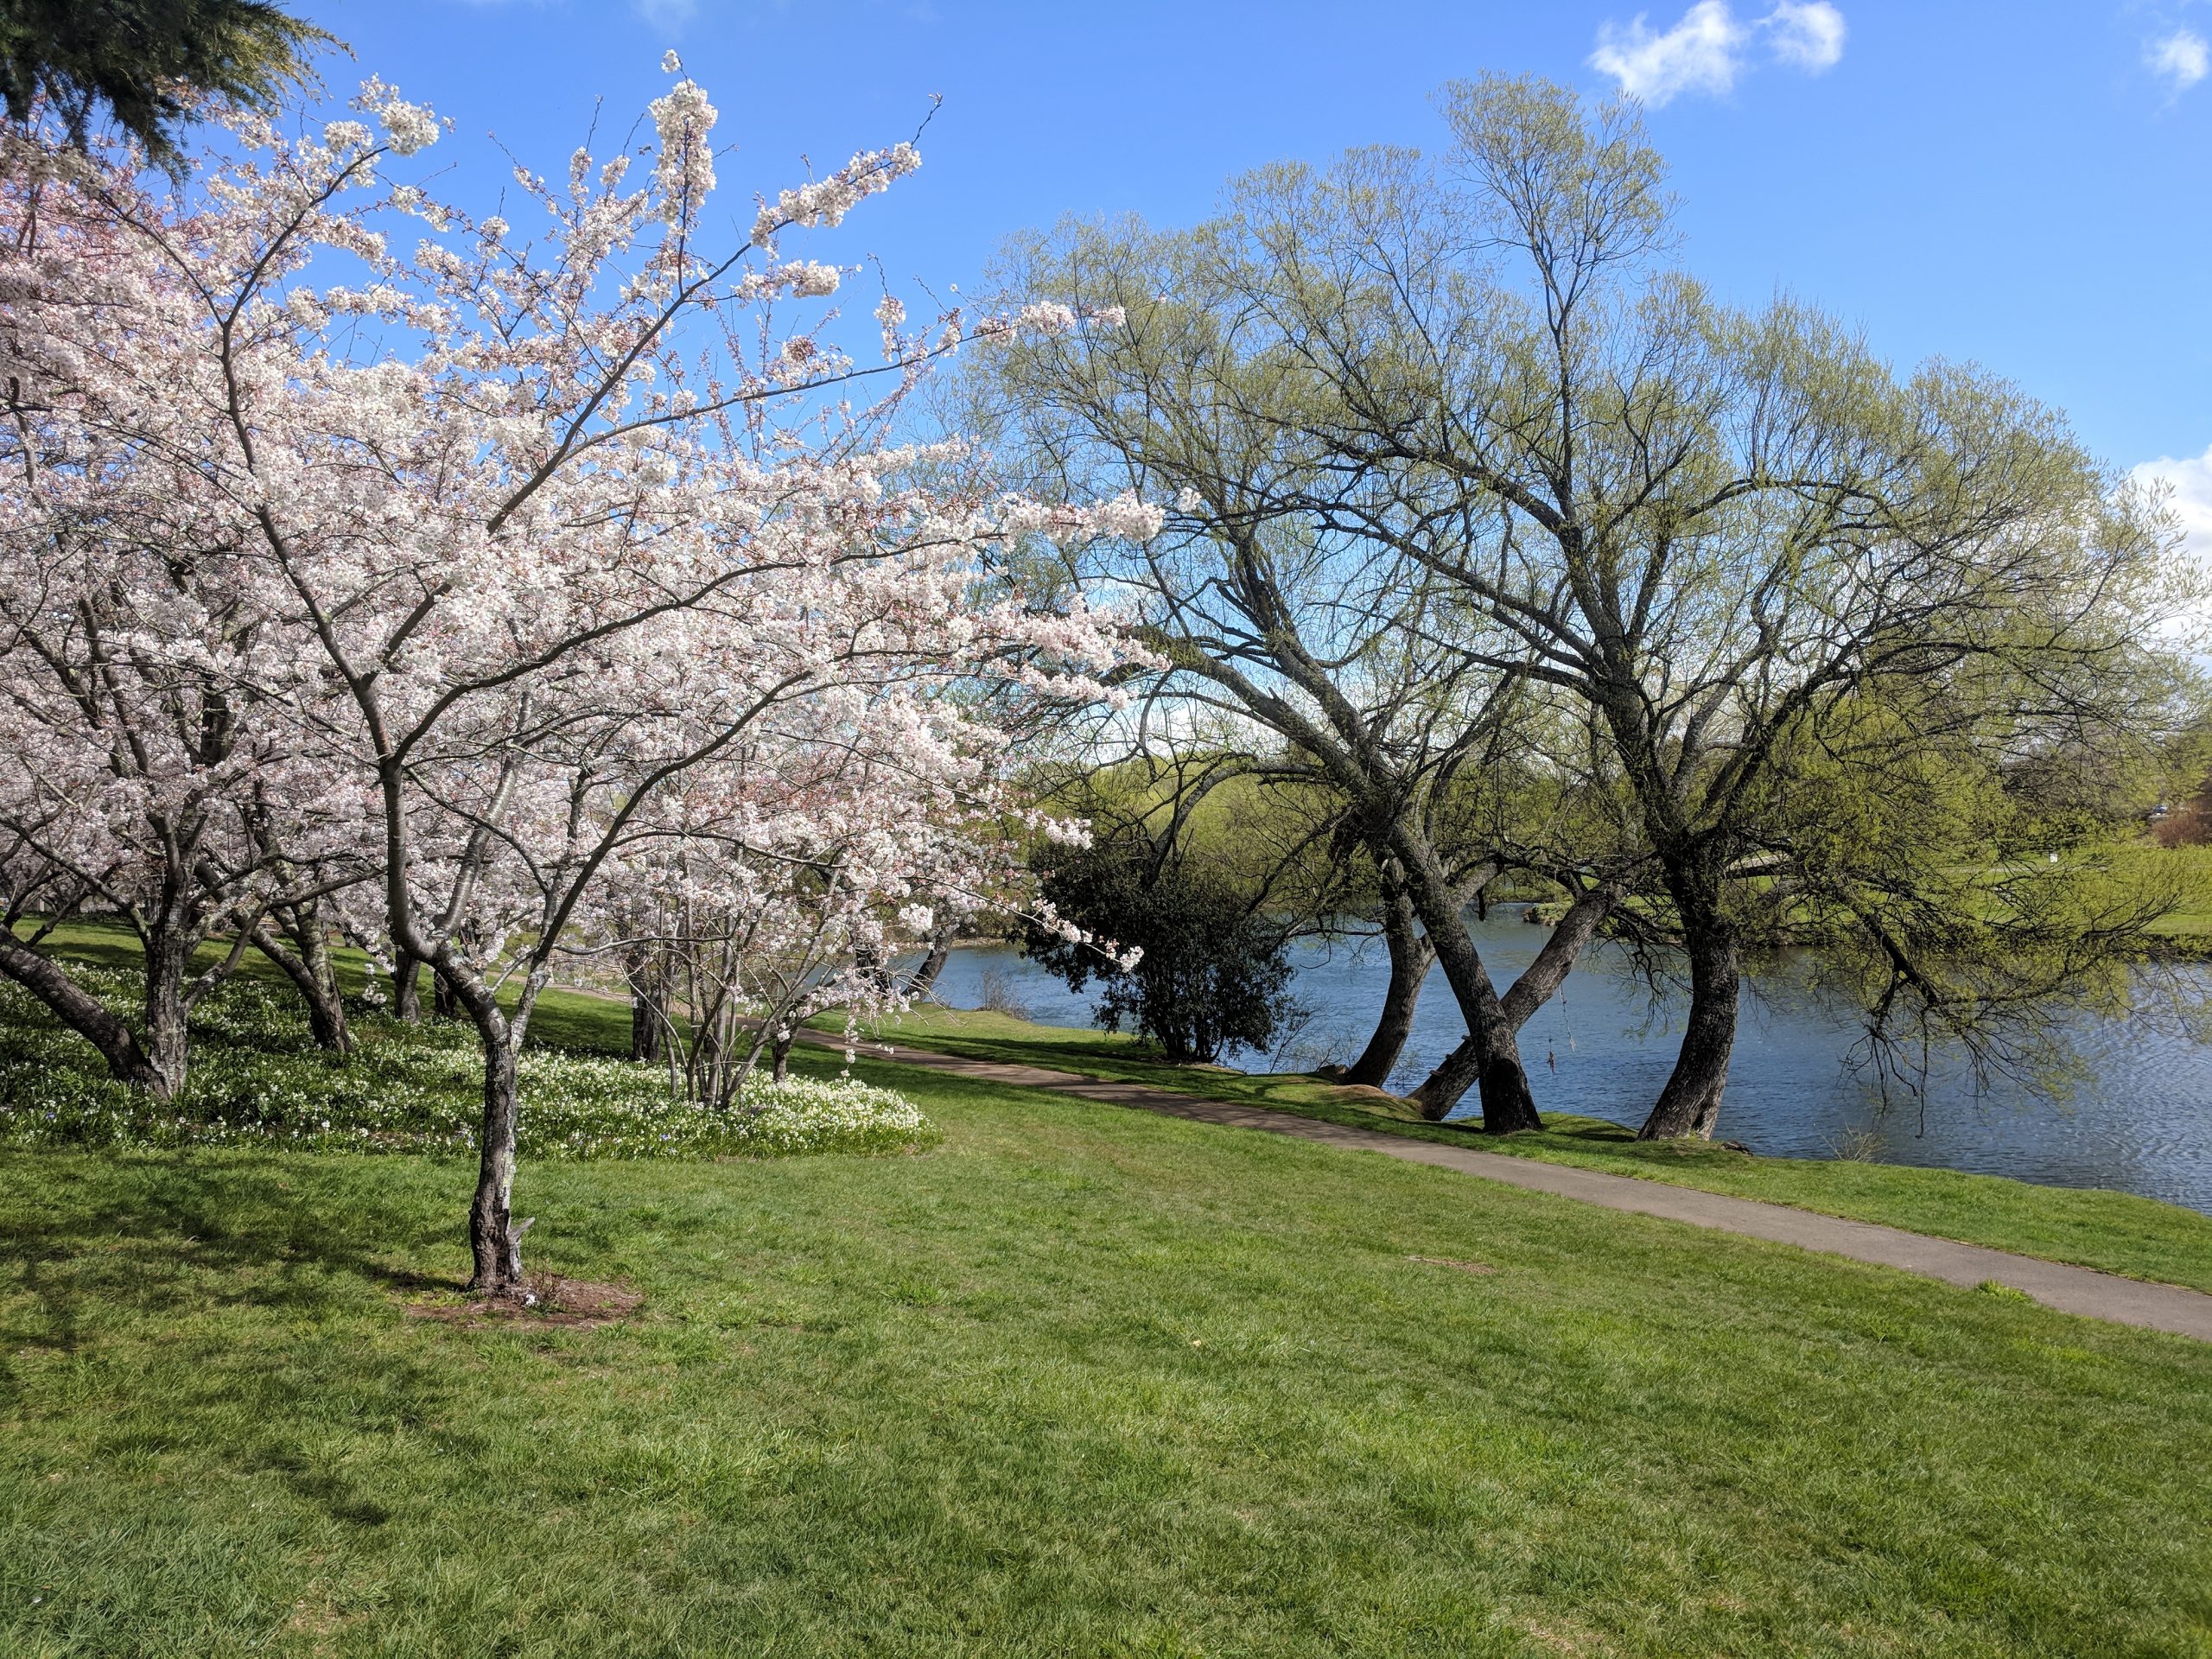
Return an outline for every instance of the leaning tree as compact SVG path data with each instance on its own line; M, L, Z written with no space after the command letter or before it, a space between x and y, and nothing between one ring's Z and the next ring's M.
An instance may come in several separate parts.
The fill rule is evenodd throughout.
M1324 213L1286 219L1274 196L1287 175L1268 173L1234 195L1223 216L1185 232L1126 221L1069 224L1012 245L1000 272L1012 296L1121 315L1117 327L1007 341L980 358L970 382L1000 442L1054 488L1110 495L1132 487L1167 506L1166 535L1147 543L1090 544L1066 573L1076 590L1109 592L1135 607L1160 665L1140 681L1166 732L1205 720L1243 732L1264 776L1331 796L1344 836L1377 874L1379 927L1391 956L1390 987L1377 1034L1407 1027L1432 955L1466 1021L1467 1041L1418 1091L1426 1111L1440 1118L1476 1085L1486 1130L1501 1134L1540 1124L1515 1033L1554 992L1617 901L1635 851L1609 841L1549 847L1523 808L1544 790L1532 722L1549 723L1531 646L1513 625L1469 605L1445 570L1490 550L1496 520L1441 488L1432 500L1380 502L1367 468L1345 465L1333 444L1336 392L1307 359L1299 322L1269 308L1272 287L1292 284L1317 305L1382 302L1325 286L1352 276L1332 264L1339 227ZM1488 884L1515 863L1567 886L1573 907L1514 988L1495 986L1464 915Z
M1330 459L1305 502L1335 532L1362 537L1416 565L1509 645L1489 659L1586 706L1631 798L1685 961L1689 995L1681 1054L1643 1133L1710 1135L1719 1113L1738 1016L1745 894L1790 855L1791 822L1774 793L1777 766L1875 702L1893 717L1885 748L1941 742L1975 722L2017 747L2066 738L2121 744L2157 728L2164 673L2150 641L2182 598L2167 523L2080 446L2055 413L1984 371L1938 361L1899 377L1847 328L1790 300L1749 313L1721 304L1668 263L1672 207L1632 103L1586 108L1574 93L1541 81L1492 79L1448 87L1440 99L1455 143L1440 164L1406 152L1360 152L1326 173L1286 168L1248 181L1237 197L1265 252L1249 266L1249 303L1283 334L1319 390L1287 424ZM1942 945L1929 945L1897 988L1939 1025L1969 1018L1978 1003L1967 984L1940 991ZM2083 879L2065 861L2008 874L1988 925L2057 912L2043 891ZM2139 942L2145 912L2125 899L2088 918L2076 942L2111 955ZM2048 993L2078 982L2078 950L2053 957ZM1482 526L1455 543L1429 533L1440 515ZM1861 941L1892 957L1915 945L1894 931Z

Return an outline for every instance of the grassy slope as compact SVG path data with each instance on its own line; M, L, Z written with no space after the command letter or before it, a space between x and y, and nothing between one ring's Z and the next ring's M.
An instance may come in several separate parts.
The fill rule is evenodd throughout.
M2212 1217L2191 1210L2115 1192L2050 1187L1960 1172L1840 1160L1747 1157L1719 1147L1640 1143L1625 1129L1599 1120L1548 1112L1546 1131L1490 1140L1466 1128L1404 1121L1394 1102L1358 1096L1302 1076L1262 1076L1169 1066L1147 1056L1132 1040L1095 1031L1036 1026L995 1014L920 1007L883 1030L884 1040L1126 1080L1460 1145L1475 1139L1486 1149L1780 1203L2212 1292Z
M626 1276L649 1298L638 1322L584 1332L467 1328L408 1317L402 1305L459 1270L468 1165L410 1158L0 1156L0 1652L30 1655L1638 1654L2172 1655L2212 1651L2212 1347L2069 1319L2030 1305L1294 1142L872 1065L947 1128L944 1148L923 1157L717 1165L538 1166L520 1184L541 1265L584 1277ZM1412 1256L1486 1263L1482 1276Z
M1771 1201L2212 1292L2212 1217L2133 1195L2045 1186L1963 1173L1835 1160L1747 1158L1723 1148L1642 1144L1611 1122L1551 1112L1545 1133L1479 1141L1484 1148ZM887 1040L1126 1080L1463 1145L1470 1129L1402 1121L1389 1100L1356 1098L1305 1076L1262 1076L1161 1065L1128 1039L1093 1030L1039 1026L990 1013L920 1007L883 1033ZM626 1009L601 997L552 989L543 996L531 1028L534 1039L555 1046L626 1052L628 1040ZM121 967L137 962L137 944L121 928L92 923L60 929L55 943L63 953ZM358 952L338 951L340 969L355 987L365 964ZM276 969L250 954L243 971L276 978ZM812 1023L836 1029L836 1015Z

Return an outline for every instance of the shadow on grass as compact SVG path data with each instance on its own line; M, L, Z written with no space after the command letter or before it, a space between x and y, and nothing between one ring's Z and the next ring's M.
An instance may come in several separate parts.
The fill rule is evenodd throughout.
M401 1295L461 1289L463 1283L404 1265L404 1257L442 1241L425 1236L418 1214L379 1201L360 1184L332 1182L308 1160L227 1154L107 1154L95 1177L56 1167L84 1154L18 1152L0 1155L0 1178L44 1189L48 1203L10 1211L0 1226L0 1269L37 1299L45 1329L18 1328L8 1333L18 1344L64 1350L74 1349L87 1310L126 1310L143 1316L233 1305L314 1318L361 1308L363 1290Z

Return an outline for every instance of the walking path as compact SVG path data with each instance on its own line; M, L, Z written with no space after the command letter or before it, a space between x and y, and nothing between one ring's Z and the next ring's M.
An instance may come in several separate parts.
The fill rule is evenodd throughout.
M971 1059L915 1047L883 1048L868 1043L864 1055L974 1079L1031 1088L1211 1123L1273 1133L1439 1166L1534 1191L1847 1257L1972 1287L1993 1280L2063 1312L2212 1341L2212 1295L1770 1203L1313 1120L1286 1113L1032 1066ZM843 1039L807 1032L806 1039L842 1049Z

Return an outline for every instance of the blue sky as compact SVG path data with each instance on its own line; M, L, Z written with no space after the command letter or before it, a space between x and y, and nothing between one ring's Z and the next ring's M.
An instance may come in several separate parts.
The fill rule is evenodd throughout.
M556 172L602 106L614 138L666 84L658 60L673 45L721 111L721 189L741 222L752 191L793 182L805 153L821 168L911 133L937 93L945 99L923 140L923 171L854 215L825 258L880 255L892 278L969 287L1006 233L1068 213L1134 211L1166 223L1203 215L1227 176L1283 156L1322 160L1350 143L1437 143L1427 92L1445 79L1491 70L1541 73L1599 92L1625 81L1641 93L1683 203L1684 262L1726 296L1754 302L1783 288L1863 326L1875 346L1903 365L1933 353L1983 362L2066 410L2093 447L2127 467L2164 460L2201 550L2212 554L2212 0L1698 0L1647 9L1578 0L1265 5L1206 0L1090 6L944 0L308 0L299 9L353 45L359 65L328 64L333 92L373 71L454 118L463 178L505 176L486 132L540 171Z

